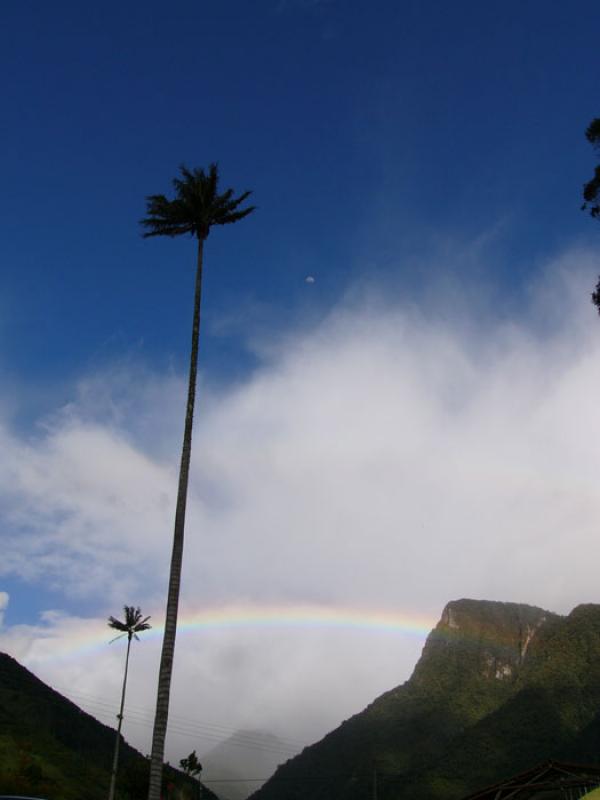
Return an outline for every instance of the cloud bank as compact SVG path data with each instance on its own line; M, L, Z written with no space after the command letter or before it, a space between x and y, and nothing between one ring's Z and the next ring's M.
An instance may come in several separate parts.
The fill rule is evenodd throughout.
M587 295L600 266L597 255L575 250L548 266L522 319L485 319L452 296L420 310L371 289L349 297L319 323L286 332L260 351L260 367L237 385L201 393L196 421L182 598L184 612L244 603L284 609L299 604L437 618L446 601L464 596L530 602L564 613L580 602L599 602L596 573L600 544L596 523L600 466L600 329ZM83 379L67 408L56 411L27 439L4 424L1 433L0 498L1 576L62 590L65 608L27 626L12 626L7 613L0 645L55 685L75 687L91 704L117 698L123 657L117 645L102 645L105 617L125 604L138 604L159 623L166 584L183 402L183 381L129 363ZM173 711L176 716L217 722L225 728L258 727L309 742L408 676L423 642L419 637L371 631L276 627L258 629L250 626L183 632L178 641ZM150 736L144 715L151 715L159 642L150 637L135 646L131 703L140 715L125 734L146 753ZM97 620L81 619L75 612L78 597L97 603ZM169 745L172 760L194 748L174 732Z

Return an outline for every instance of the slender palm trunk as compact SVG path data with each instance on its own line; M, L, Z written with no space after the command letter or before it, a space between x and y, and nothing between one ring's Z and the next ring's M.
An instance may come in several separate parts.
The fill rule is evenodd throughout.
M120 710L118 716L118 724L116 736L109 792L108 800L114 800L116 784L116 779L118 767L120 741L127 681L130 650L132 636L128 634L128 640L123 684L121 697Z
M191 351L187 406L179 479L166 614L158 683L157 699L152 744L148 800L160 800L163 762L168 717L169 701L176 632L184 539L184 529L191 450L193 420L196 386L202 280L203 239L199 239L198 248Z

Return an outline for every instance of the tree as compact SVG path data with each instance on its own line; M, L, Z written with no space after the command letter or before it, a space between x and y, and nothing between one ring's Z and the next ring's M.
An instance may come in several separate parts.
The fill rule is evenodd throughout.
M600 163L595 167L594 176L584 185L583 194L584 202L581 210L589 210L590 215L594 218L600 220ZM586 131L586 137L594 149L600 154L600 118L596 118L591 122ZM591 297L592 301L600 314L600 278Z
M186 758L180 760L180 766L184 773L193 777L197 775L202 771L202 766L198 760L195 750Z
M194 749L190 755L183 759L181 759L179 763L181 768L185 774L193 778L198 776L202 770L202 766L198 759ZM199 777L198 777L197 790L197 797L201 798L201 786L199 782Z
M112 616L108 617L108 625L111 629L120 631L120 635L111 640L111 643L126 635L128 640L119 714L117 716L118 721L109 792L109 800L114 800L116 784L116 777L118 768L119 750L125 698L131 642L133 638L139 641L138 633L150 629L149 616L142 618L141 608L130 606L123 606L124 621L119 620Z
M164 632L159 673L151 757L149 800L160 800L161 776L167 725L171 678L174 654L183 552L185 517L192 438L193 417L195 400L202 283L203 247L212 226L235 223L253 212L254 206L238 209L251 193L247 190L235 199L233 189L218 193L218 166L213 162L206 173L201 167L190 170L182 165L180 169L181 177L173 179L174 199L170 200L160 193L147 198L147 217L140 221L145 229L143 237L162 236L174 237L187 234L197 239L197 257L188 392L177 498Z
M581 210L589 210L592 217L600 219L600 163L595 168L594 177L584 185L583 193L584 203ZM591 122L586 131L586 137L594 149L600 154L600 118L596 118Z

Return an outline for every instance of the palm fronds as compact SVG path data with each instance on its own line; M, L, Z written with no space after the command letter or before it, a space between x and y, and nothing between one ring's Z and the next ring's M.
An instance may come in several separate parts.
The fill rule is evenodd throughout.
M113 629L121 632L121 635L127 635L129 639L134 638L139 641L137 634L152 627L147 621L152 617L148 616L142 618L142 613L140 607L128 606L123 606L124 616L124 622L112 616L108 617L108 626ZM113 641L121 637L117 635Z
M255 210L255 206L237 210L242 203L250 196L251 192L247 190L235 199L232 188L218 194L218 165L212 162L207 171L201 168L188 169L184 164L180 166L180 176L172 180L176 198L170 200L164 195L160 194L147 196L147 216L139 222L146 230L143 234L144 238L163 235L173 237L188 233L200 240L206 239L212 226L233 223L245 217Z

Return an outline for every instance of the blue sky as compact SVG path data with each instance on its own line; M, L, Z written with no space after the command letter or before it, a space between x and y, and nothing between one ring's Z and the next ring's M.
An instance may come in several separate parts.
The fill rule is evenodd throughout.
M76 648L82 632L128 602L161 617L184 401L195 253L192 240L142 240L139 223L148 193L168 192L179 163L201 167L218 160L224 188L253 189L257 212L235 226L214 230L207 243L201 365L203 389L196 420L183 604L189 609L248 602L260 605L310 604L392 610L436 618L447 600L463 596L534 602L561 612L595 595L597 475L598 322L588 298L600 268L600 226L580 210L582 189L596 162L583 131L600 112L596 55L600 13L597 2L359 2L355 0L265 0L84 5L25 1L4 6L0 27L2 219L0 248L0 535L2 540L0 644L48 680L63 681L100 697L118 689L121 662L113 649L92 659ZM266 647L251 634L207 642L206 663L196 663L190 638L179 688L181 708L203 669L212 693L194 701L233 728L253 723L309 741L409 674L419 643L318 640L314 664L287 633ZM278 662L302 665L285 677L272 675L268 698L261 677ZM139 705L152 693L154 661L139 674ZM238 681L239 703L230 703L231 680ZM51 647L72 656L53 662Z
M595 3L455 3L262 0L224 5L183 2L89 8L73 3L22 2L4 8L0 47L3 77L2 173L4 177L2 258L3 366L14 376L52 381L129 348L140 348L149 361L184 358L193 249L191 241L142 241L137 227L147 193L166 191L179 163L202 165L218 159L225 185L253 189L259 211L242 225L213 234L207 256L207 335L218 319L258 309L278 320L306 304L305 273L318 275L309 303L328 306L358 274L391 274L406 292L433 278L415 266L443 242L470 241L499 227L492 249L497 262L484 278L508 293L519 292L545 253L576 237L594 235L589 221L579 211L581 186L591 173L594 158L582 132L597 110L597 76L592 64L600 13ZM243 328L228 336L204 336L204 361L215 369L232 369Z

